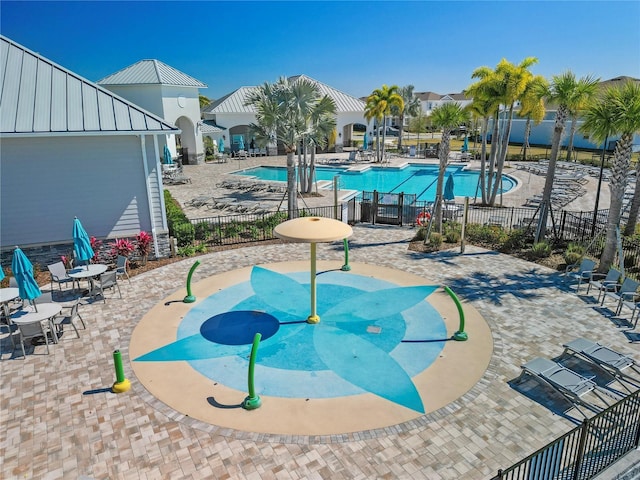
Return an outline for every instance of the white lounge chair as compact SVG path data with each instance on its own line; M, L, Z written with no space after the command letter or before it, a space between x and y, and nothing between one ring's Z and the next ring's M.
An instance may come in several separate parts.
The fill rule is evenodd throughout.
M640 375L635 360L612 349L587 339L582 338L578 338L563 345L565 352L571 355L579 355L597 365L610 373L615 377L621 379L625 379L637 387L640 387L640 380L630 376L623 371L628 369L633 370L636 374Z

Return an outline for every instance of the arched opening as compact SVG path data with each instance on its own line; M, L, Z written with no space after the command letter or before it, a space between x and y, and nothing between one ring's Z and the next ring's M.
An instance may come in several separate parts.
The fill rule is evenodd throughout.
M176 149L179 156L181 156L183 164L197 164L197 149L195 133L195 127L192 121L188 117L182 116L177 119L175 123L176 125L181 131L180 135L176 135Z
M352 123L344 126L342 134L344 147L356 147L358 148L363 146L365 133L367 132L367 126L363 124L359 123Z
M250 134L248 125L237 125L229 129L229 148L232 153L238 152L240 150L248 150L252 138Z

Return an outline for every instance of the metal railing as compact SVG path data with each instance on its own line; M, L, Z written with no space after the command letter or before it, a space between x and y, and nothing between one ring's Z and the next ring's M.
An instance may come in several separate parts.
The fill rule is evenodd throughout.
M638 447L640 439L640 391L636 391L591 418L584 420L582 424L507 469L501 470L490 480L550 480L554 479L579 480L589 480L630 451Z

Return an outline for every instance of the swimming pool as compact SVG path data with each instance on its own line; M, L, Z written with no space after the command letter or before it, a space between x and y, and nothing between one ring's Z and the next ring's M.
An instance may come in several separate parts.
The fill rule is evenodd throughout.
M375 190L386 193L398 193L402 192L416 194L417 200L426 201L431 201L435 199L438 171L438 165L411 164L401 167L371 167L361 170L354 170L344 167L316 166L316 180L332 181L335 176L339 177L340 189L346 190L367 191ZM464 170L464 166L449 166L446 171L445 180L449 175L453 175L455 196L466 197L475 197L478 183L479 171ZM255 177L262 180L286 182L286 167L261 166L236 172L233 174ZM501 194L507 192L515 186L516 182L512 177L503 175Z

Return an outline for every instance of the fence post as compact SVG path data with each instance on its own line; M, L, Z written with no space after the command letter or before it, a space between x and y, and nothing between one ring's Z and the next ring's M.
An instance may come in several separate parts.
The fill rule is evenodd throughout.
M403 210L404 197L404 193L400 191L398 198L398 208L399 226L403 226L403 214L404 208Z
M374 190L373 193L372 209L371 212L372 224L375 225L378 207L378 194L377 190Z
M582 464L586 442L587 432L588 434L589 420L585 419L582 423L581 429L578 449L576 457L574 470L572 479L578 480Z

